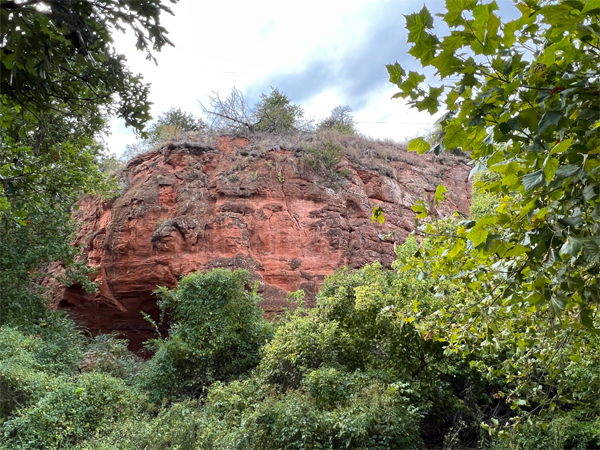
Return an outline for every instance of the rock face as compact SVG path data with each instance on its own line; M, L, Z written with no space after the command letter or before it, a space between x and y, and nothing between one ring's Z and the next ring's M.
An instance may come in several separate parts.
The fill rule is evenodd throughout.
M143 319L140 310L158 318L157 298L152 294L158 285L174 287L182 275L218 267L247 269L261 284L259 290L265 299L262 306L268 315L285 306L287 292L303 289L309 302L313 302L319 286L325 276L344 266L359 267L376 259L388 266L395 258L393 243L403 241L414 225L414 213L410 208L419 198L432 205L436 186L443 183L448 189L447 200L430 213L443 216L456 211L468 212L470 197L469 169L463 159L447 156L442 161L433 156L416 156L396 147L393 155L373 155L374 168L369 168L363 156L352 158L352 139L341 142L347 156L335 168L341 176L332 171L337 181L319 175L306 166L301 150L287 150L280 146L259 150L246 138L214 137L212 143L196 142L192 139L176 142L130 161L125 172L128 186L120 197L107 202L97 198L83 198L74 216L80 224L76 244L84 244L90 266L98 266L96 280L101 282L98 294L88 294L79 286L53 289L53 306L65 310L93 333L118 331L131 340L131 349L139 349L143 341L153 336L153 327ZM386 220L384 224L372 223L371 212L378 203L383 206ZM369 144L362 140L362 152Z

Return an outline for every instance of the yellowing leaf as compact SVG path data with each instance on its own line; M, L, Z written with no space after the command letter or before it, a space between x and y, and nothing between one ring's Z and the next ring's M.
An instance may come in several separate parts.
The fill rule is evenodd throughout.
M427 218L427 212L425 207L421 204L416 204L411 207L413 211L417 213L416 218L423 219Z
M488 231L484 229L482 224L478 222L478 224L474 226L472 230L468 233L467 238L473 242L474 246L478 246L486 241L488 236Z
M381 225L384 222L385 218L383 212L383 210L380 205L377 205L373 210L372 217L372 221L373 223L376 219Z
M440 201L444 201L445 199L445 194L448 190L442 185L438 185L436 189L434 197L436 206L438 206Z
M517 244L509 250L504 254L504 257L515 257L525 253L529 251L530 249L520 244Z
M571 145L573 139L567 139L562 141L553 147L548 155L552 155L566 151Z
M465 249L465 243L464 239L458 239L448 252L447 255L450 259L454 258Z
M549 155L546 159L544 163L544 169L543 167L546 183L550 183L550 182L554 177L559 166L559 162L557 158L552 157Z

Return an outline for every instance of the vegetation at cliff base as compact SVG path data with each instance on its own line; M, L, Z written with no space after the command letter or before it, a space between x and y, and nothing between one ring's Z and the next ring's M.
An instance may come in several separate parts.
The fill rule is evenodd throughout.
M156 298L169 334L161 336L156 322L157 337L147 342L147 360L131 352L117 334L91 337L62 312L47 309L42 282L49 263L65 265L68 283L76 282L93 292L87 264L70 244L76 225L69 216L81 194L114 195L117 182L99 169L108 164L97 138L105 126L105 113L117 115L142 133L142 151L182 133L211 129L217 132L280 134L316 131L302 109L275 87L251 109L237 89L228 98L214 97L204 120L172 108L148 128L147 84L128 70L112 45L111 27L127 26L135 32L138 48L149 53L169 43L159 17L170 11L163 1L0 1L1 34L0 153L0 450L61 449L425 449L600 449L600 233L600 0L524 0L517 3L521 17L503 24L495 1L447 0L443 20L449 31L445 36L435 35L435 19L426 7L405 17L411 56L437 73L425 87L425 75L389 64L390 81L401 90L395 95L428 112L446 111L432 140L412 139L408 150L465 153L473 165L472 211L441 219L430 212L445 199L446 187L438 186L431 204L419 200L414 206L416 231L395 249L397 259L387 268L376 262L357 269L341 268L322 283L314 307L306 309L302 290L289 294L290 307L271 320L264 319L258 287L249 271L219 269L182 276L175 288L157 287ZM306 150L304 164L317 174L339 181L344 175L335 168L344 156L341 147L332 142ZM316 128L354 140L356 131L349 106L339 106ZM384 222L386 211L376 207L372 219Z

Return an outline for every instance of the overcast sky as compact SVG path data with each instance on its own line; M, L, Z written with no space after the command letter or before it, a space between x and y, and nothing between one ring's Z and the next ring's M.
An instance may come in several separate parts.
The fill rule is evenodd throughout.
M212 90L226 96L234 86L242 91L250 104L254 104L262 93L268 93L271 86L279 88L295 103L303 107L306 115L319 119L325 118L336 105L349 104L361 133L372 137L402 140L422 134L438 118L409 109L402 99L389 99L397 90L388 81L385 65L397 61L405 67L414 69L418 67L407 52L405 23L403 15L418 11L425 3L432 13L442 11L444 0L405 0L385 1L363 0L305 0L301 2L220 0L216 1L181 0L172 7L175 16L163 16L163 22L175 47L166 47L156 55L158 66L145 59L145 54L135 50L135 42L131 34L115 33L116 49L127 56L129 67L135 73L142 73L145 81L151 84L151 114L155 117L173 107L200 115L199 100L206 104ZM110 150L119 156L126 144L135 142L136 138L121 120L111 121L112 135L105 138ZM512 0L497 0L505 15L512 15ZM441 28L441 19L437 18L435 24Z

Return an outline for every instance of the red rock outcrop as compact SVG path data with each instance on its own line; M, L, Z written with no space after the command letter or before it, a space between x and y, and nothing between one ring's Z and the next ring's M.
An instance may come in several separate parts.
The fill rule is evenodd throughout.
M92 333L118 331L130 339L132 348L139 349L144 340L153 336L153 329L139 311L158 317L157 298L152 294L157 286L173 287L182 275L218 267L248 269L260 283L266 313L273 313L286 303L286 292L303 289L312 302L323 278L343 266L359 267L376 259L388 266L395 258L393 243L402 241L413 228L415 214L410 208L418 198L431 202L436 186L443 183L450 192L436 214L445 215L457 210L467 212L470 204L469 169L460 158L445 156L442 161L432 156L417 156L396 148L393 158L378 156L378 171L345 158L336 168L347 176L335 182L319 176L305 166L298 151L273 148L259 153L246 138L221 137L211 146L189 140L168 144L161 149L134 159L125 168L128 186L120 197L107 202L97 198L83 198L74 216L80 224L76 244L84 244L90 266L98 266L96 280L101 282L98 294L87 294L78 286L54 289L53 306L69 311L79 323L88 327ZM383 205L386 221L381 225L371 221L372 208L378 204ZM352 139L343 143L351 151ZM382 234L396 232L388 238Z

